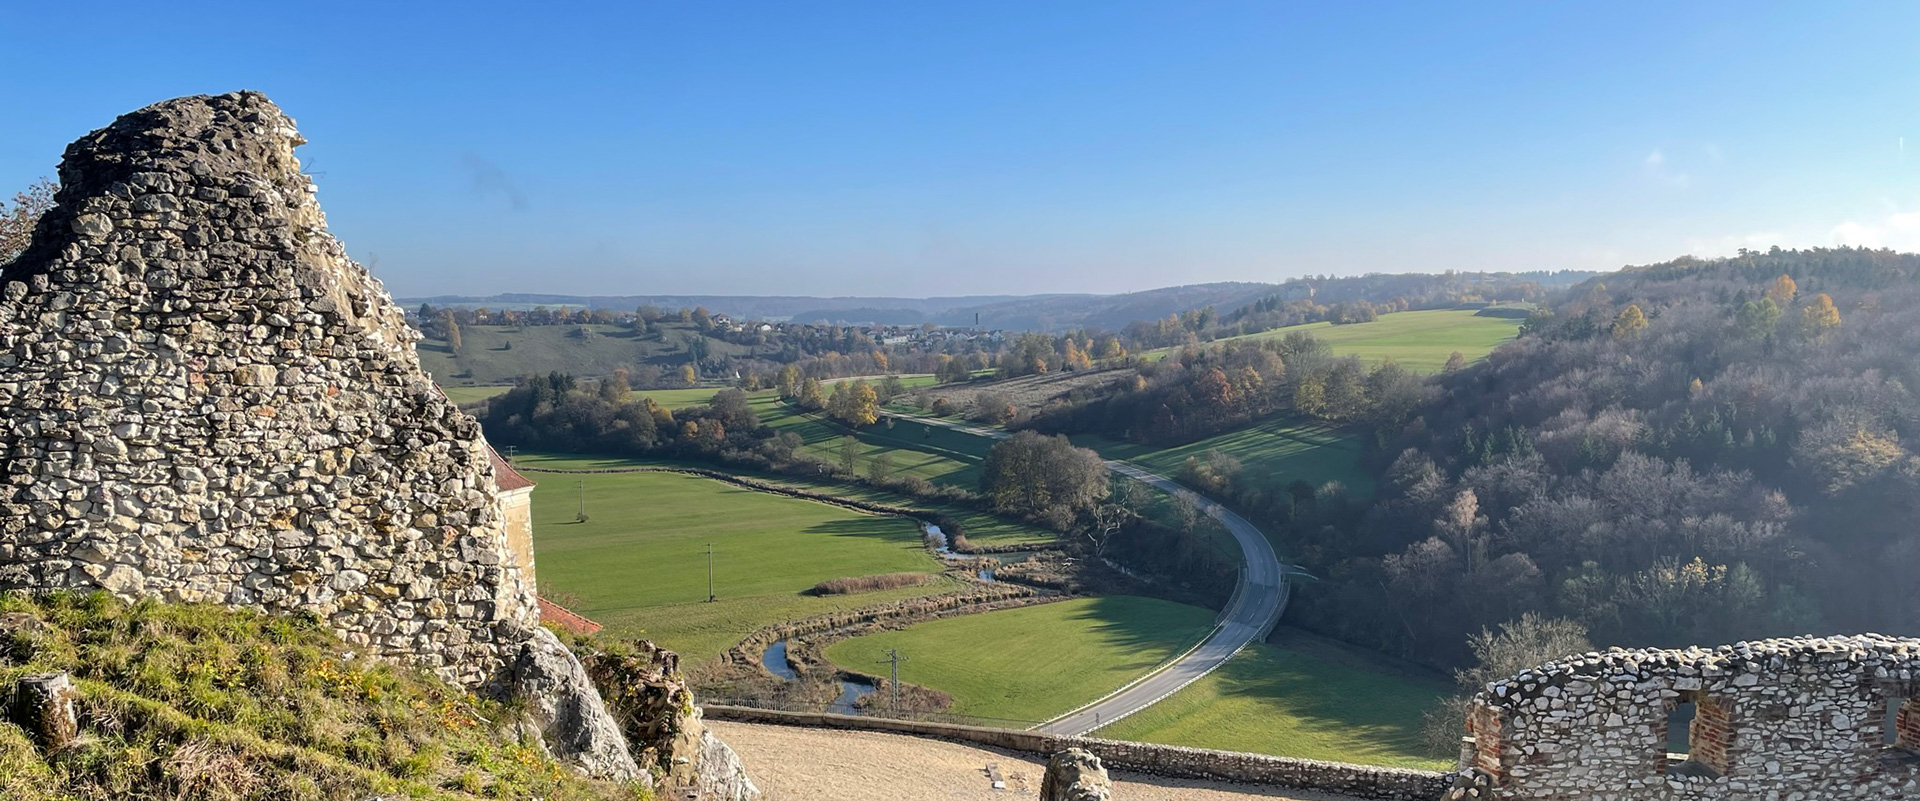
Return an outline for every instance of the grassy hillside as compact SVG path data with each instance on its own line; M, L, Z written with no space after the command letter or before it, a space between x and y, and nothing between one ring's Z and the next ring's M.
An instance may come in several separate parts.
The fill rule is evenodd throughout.
M461 327L462 349L456 354L443 339L424 339L416 345L423 366L442 386L509 385L522 375L560 371L579 376L607 376L617 369L634 370L644 364L666 371L676 370L690 361L686 341L703 336L692 324L659 323L654 331L640 335L624 325L474 326ZM711 356L743 357L755 354L756 349L708 337Z
M1110 693L1198 642L1210 630L1216 613L1197 607L1135 596L1106 596L950 618L892 631L843 640L827 648L827 657L844 668L869 673L884 672L886 666L874 667L894 648L909 659L900 666L902 681L943 690L954 697L952 713L1038 723Z
M0 687L32 672L67 671L76 678L83 738L70 748L45 757L22 729L0 717L0 797L12 801L88 799L353 799L374 797L447 798L635 799L634 789L581 779L518 740L504 725L508 711L420 674L350 655L337 639L307 621L211 607L144 603L128 607L103 595L28 597L0 595Z
M1241 428L1178 447L1156 450L1151 446L1135 443L1119 442L1092 435L1074 437L1075 443L1095 449L1108 458L1126 459L1168 477L1176 477L1188 457L1205 458L1210 451L1218 450L1240 460L1247 475L1264 476L1268 485L1283 486L1300 479L1316 487L1328 481L1341 481L1354 495L1371 495L1374 480L1360 465L1361 444L1349 433L1322 423L1289 417L1272 417Z
M815 597L801 593L826 579L897 572L939 573L941 566L921 547L921 535L914 522L751 490L716 480L671 473L561 475L528 473L538 484L533 496L538 581L543 592L608 627L618 637L645 637L678 652L692 665L713 657L759 626L834 610L953 589L948 582L860 595ZM582 460L521 456L519 465L578 468ZM707 603L707 544L714 545L714 584L718 602ZM583 493L589 521L575 522Z
M933 482L974 489L979 484L979 466L991 444L982 438L940 427L902 421L889 425L882 423L854 432L820 414L808 414L781 400L772 392L754 393L750 403L764 424L799 436L807 453L836 465L842 461L842 439L852 433L856 441L855 470L866 473L877 456L889 453L896 475L915 475Z
M1187 746L1444 771L1452 762L1422 753L1419 732L1423 714L1453 689L1441 676L1401 666L1380 656L1297 630L1281 629L1266 643L1251 646L1220 669L1157 704L1096 732L1096 736Z
M1516 337L1521 318L1478 316L1473 310L1428 310L1395 313L1381 316L1374 322L1340 325L1322 322L1283 328L1219 341L1277 338L1295 332L1306 332L1331 345L1334 353L1340 356L1357 356L1369 363L1389 358L1410 370L1418 372L1439 372L1452 352L1460 351L1470 363L1479 360L1497 346ZM1147 356L1164 355L1169 349L1147 353Z

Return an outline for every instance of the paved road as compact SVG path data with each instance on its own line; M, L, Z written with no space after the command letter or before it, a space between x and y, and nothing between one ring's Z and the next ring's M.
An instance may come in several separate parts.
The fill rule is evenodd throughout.
M1170 493L1183 490L1193 495L1202 510L1226 527L1242 549L1246 565L1231 603L1214 630L1197 647L1154 672L1093 703L1035 727L1041 731L1072 735L1084 734L1125 717L1167 697L1218 667L1246 646L1266 636L1283 612L1288 592L1284 570L1267 538L1252 524L1219 503L1184 488L1172 480L1123 461L1106 460L1108 469ZM994 439L1007 438L1007 432L931 418L895 414L902 419L946 427Z

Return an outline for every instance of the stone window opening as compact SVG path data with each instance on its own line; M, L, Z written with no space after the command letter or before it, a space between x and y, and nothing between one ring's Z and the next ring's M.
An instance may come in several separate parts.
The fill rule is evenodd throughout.
M1671 775L1718 777L1725 774L1727 766L1727 747L1731 740L1730 718L1724 705L1702 695L1697 691L1680 691L1677 697L1669 703L1667 742L1667 772Z
M1889 710L1884 726L1883 740L1886 745L1913 754L1920 754L1920 699L1908 697L1904 698L1890 698L1888 704Z

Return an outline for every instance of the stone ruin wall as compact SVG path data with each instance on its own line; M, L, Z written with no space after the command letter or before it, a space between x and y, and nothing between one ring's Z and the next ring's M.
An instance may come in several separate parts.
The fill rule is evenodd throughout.
M1616 650L1573 657L1530 670L1493 685L1475 697L1468 716L1469 740L1463 747L1461 776L1451 797L1512 799L1912 799L1920 795L1920 640L1865 636L1768 640L1710 649ZM1670 713L1685 702L1694 704L1687 754L1668 755ZM1888 730L1888 710L1897 708L1897 722Z
M0 589L103 588L117 595L316 613L351 644L418 663L468 687L496 681L539 618L531 578L517 569L480 426L435 390L412 350L416 335L382 287L328 232L311 183L293 153L302 141L291 119L258 93L175 99L131 113L69 146L60 169L59 205L42 220L31 249L0 273Z

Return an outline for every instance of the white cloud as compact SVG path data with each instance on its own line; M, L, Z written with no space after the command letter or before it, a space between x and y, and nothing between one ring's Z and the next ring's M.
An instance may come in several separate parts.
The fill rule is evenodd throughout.
M1877 248L1885 247L1905 252L1920 252L1920 212L1904 212L1894 211L1877 221L1861 222L1847 221L1833 227L1828 234L1829 243L1835 245L1850 245Z
M1667 158L1661 150L1656 148L1643 159L1643 170L1648 177L1658 183L1677 189L1686 189L1691 182L1688 173L1676 171L1669 167Z

